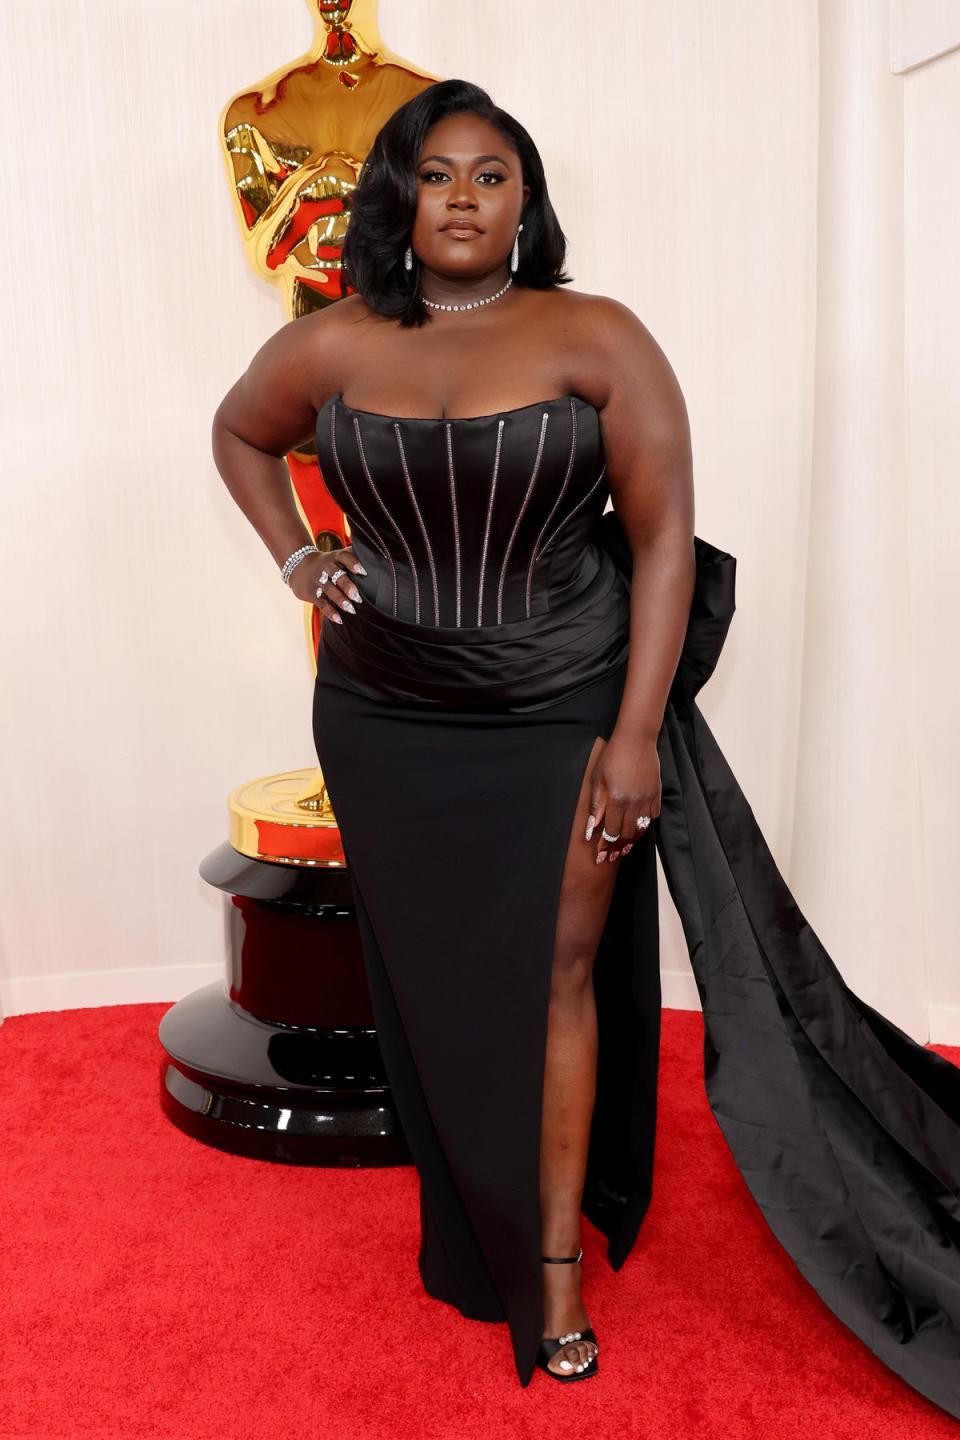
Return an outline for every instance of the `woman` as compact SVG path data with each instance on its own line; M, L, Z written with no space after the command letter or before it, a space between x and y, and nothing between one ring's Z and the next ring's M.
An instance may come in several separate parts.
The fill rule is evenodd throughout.
M845 1124L862 1095L890 1097L909 1067L907 1139L917 1138L917 1117L960 1117L960 1097L946 1066L852 997L798 912L692 699L712 668L732 612L732 560L695 537L690 437L683 397L669 363L643 324L619 301L565 289L564 244L530 135L476 86L457 80L435 84L397 110L378 135L353 198L343 264L354 295L281 329L218 408L213 447L221 474L301 600L317 603L324 617L315 688L314 737L350 868L370 990L387 1073L421 1182L420 1272L427 1291L473 1318L508 1321L519 1382L528 1384L535 1364L563 1382L597 1375L599 1346L580 1290L581 1212L605 1234L614 1269L629 1253L650 1198L660 1009L654 835L686 931L708 1027L708 1096L770 1225L832 1308L896 1369L944 1405L955 1393L943 1355L956 1358L954 1321L907 1353L902 1324L879 1336L888 1291L819 1275L810 1255L833 1257L823 1217L838 1199L831 1125ZM353 547L319 555L293 507L283 455L314 432L325 482L350 519ZM842 1016L868 1017L873 1038L843 1036L849 1098L822 1112L811 1103L843 1026L802 1032L808 995ZM783 1225L784 1134L805 1162L807 1228ZM876 1103L860 1141L876 1157L900 1119ZM845 1270L861 1239L835 1225ZM731 1010L729 981L752 980ZM796 1094L777 1080L796 1066ZM714 986L728 986L713 1016Z

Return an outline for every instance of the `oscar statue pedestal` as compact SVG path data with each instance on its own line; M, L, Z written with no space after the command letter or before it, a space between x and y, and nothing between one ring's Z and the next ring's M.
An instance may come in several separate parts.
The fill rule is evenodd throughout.
M232 834L200 866L201 877L224 894L226 977L181 999L163 1016L158 1034L165 1053L161 1075L161 1102L166 1115L185 1132L206 1143L234 1153L301 1164L358 1165L409 1163L410 1157L391 1100L374 1027L350 885L336 825L326 801L319 772L315 769L268 776L237 788L228 799Z

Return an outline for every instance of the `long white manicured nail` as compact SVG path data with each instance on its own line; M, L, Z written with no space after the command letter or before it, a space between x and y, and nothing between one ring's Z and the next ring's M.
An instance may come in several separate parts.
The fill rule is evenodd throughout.
M589 815L585 835L587 842L591 839L593 831L597 822L596 817Z

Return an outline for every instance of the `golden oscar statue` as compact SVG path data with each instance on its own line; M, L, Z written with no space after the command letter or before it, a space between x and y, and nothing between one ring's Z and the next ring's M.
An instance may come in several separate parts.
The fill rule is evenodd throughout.
M395 109L438 78L407 63L384 46L376 24L376 0L307 1L318 28L310 52L232 97L221 112L220 133L245 254L256 274L280 289L288 319L337 300L342 294L340 252L346 225L346 198L357 182L362 162L377 131ZM289 453L287 460L298 508L320 549L340 548L349 543L349 525L325 488L312 442L308 449ZM302 811L318 811L332 823L319 771L313 768L291 804ZM249 812L256 811L258 795L247 787L237 801L236 839L245 848L250 844ZM308 654L314 669L319 635L320 612L311 604L304 607ZM320 832L313 837L319 852L303 859L335 858L322 850L337 843L333 834Z
M383 1074L339 833L317 766L243 781L228 797L230 836L200 866L201 876L225 896L227 977L178 1001L161 1019L161 1103L170 1120L197 1139L235 1153L309 1164L397 1163L409 1157ZM346 203L374 137L393 110L439 78L394 55L382 42L376 20L376 0L307 0L316 27L311 50L230 98L220 114L220 136L242 242L255 275L280 289L287 320L342 297L341 248L347 222ZM326 489L313 443L286 456L299 512L321 550L349 545L349 523ZM304 609L308 659L315 675L320 613L309 604Z

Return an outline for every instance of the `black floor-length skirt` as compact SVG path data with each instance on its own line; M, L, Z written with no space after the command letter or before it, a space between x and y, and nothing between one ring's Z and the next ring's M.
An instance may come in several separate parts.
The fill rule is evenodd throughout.
M716 665L734 610L735 558L696 538L697 585L685 642L658 739L662 813L622 860L594 971L600 1047L583 1212L607 1237L609 1262L617 1270L628 1255L650 1200L653 1175L660 1013L656 854L680 916L704 1013L705 1092L731 1153L772 1231L831 1310L897 1374L960 1418L960 1070L917 1043L854 995L802 915L694 698ZM313 716L317 751L341 831L355 896L375 1017L390 1082L421 1181L420 1273L427 1291L475 1319L508 1321L519 1382L529 1383L543 1323L539 1198L539 1151L549 988L562 874L580 785L594 740L611 734L622 694L625 664L552 703L524 710L452 708L375 697L320 646ZM609 511L598 527L599 542L629 585L631 560L620 525Z
M524 714L420 707L366 697L320 648L314 721L318 752L349 865L378 1035L396 1105L420 1177L421 1223L420 1271L426 1290L474 1319L509 1322L519 1379L528 1383L543 1327L543 1286L540 1237L539 1158L549 993L561 882L580 786L595 739L610 737L622 696L625 664L559 703ZM659 956L655 849L649 828L620 867L595 967L600 1061L584 1211L607 1236L610 1262L620 1267L649 1202L652 1177L660 1014Z

